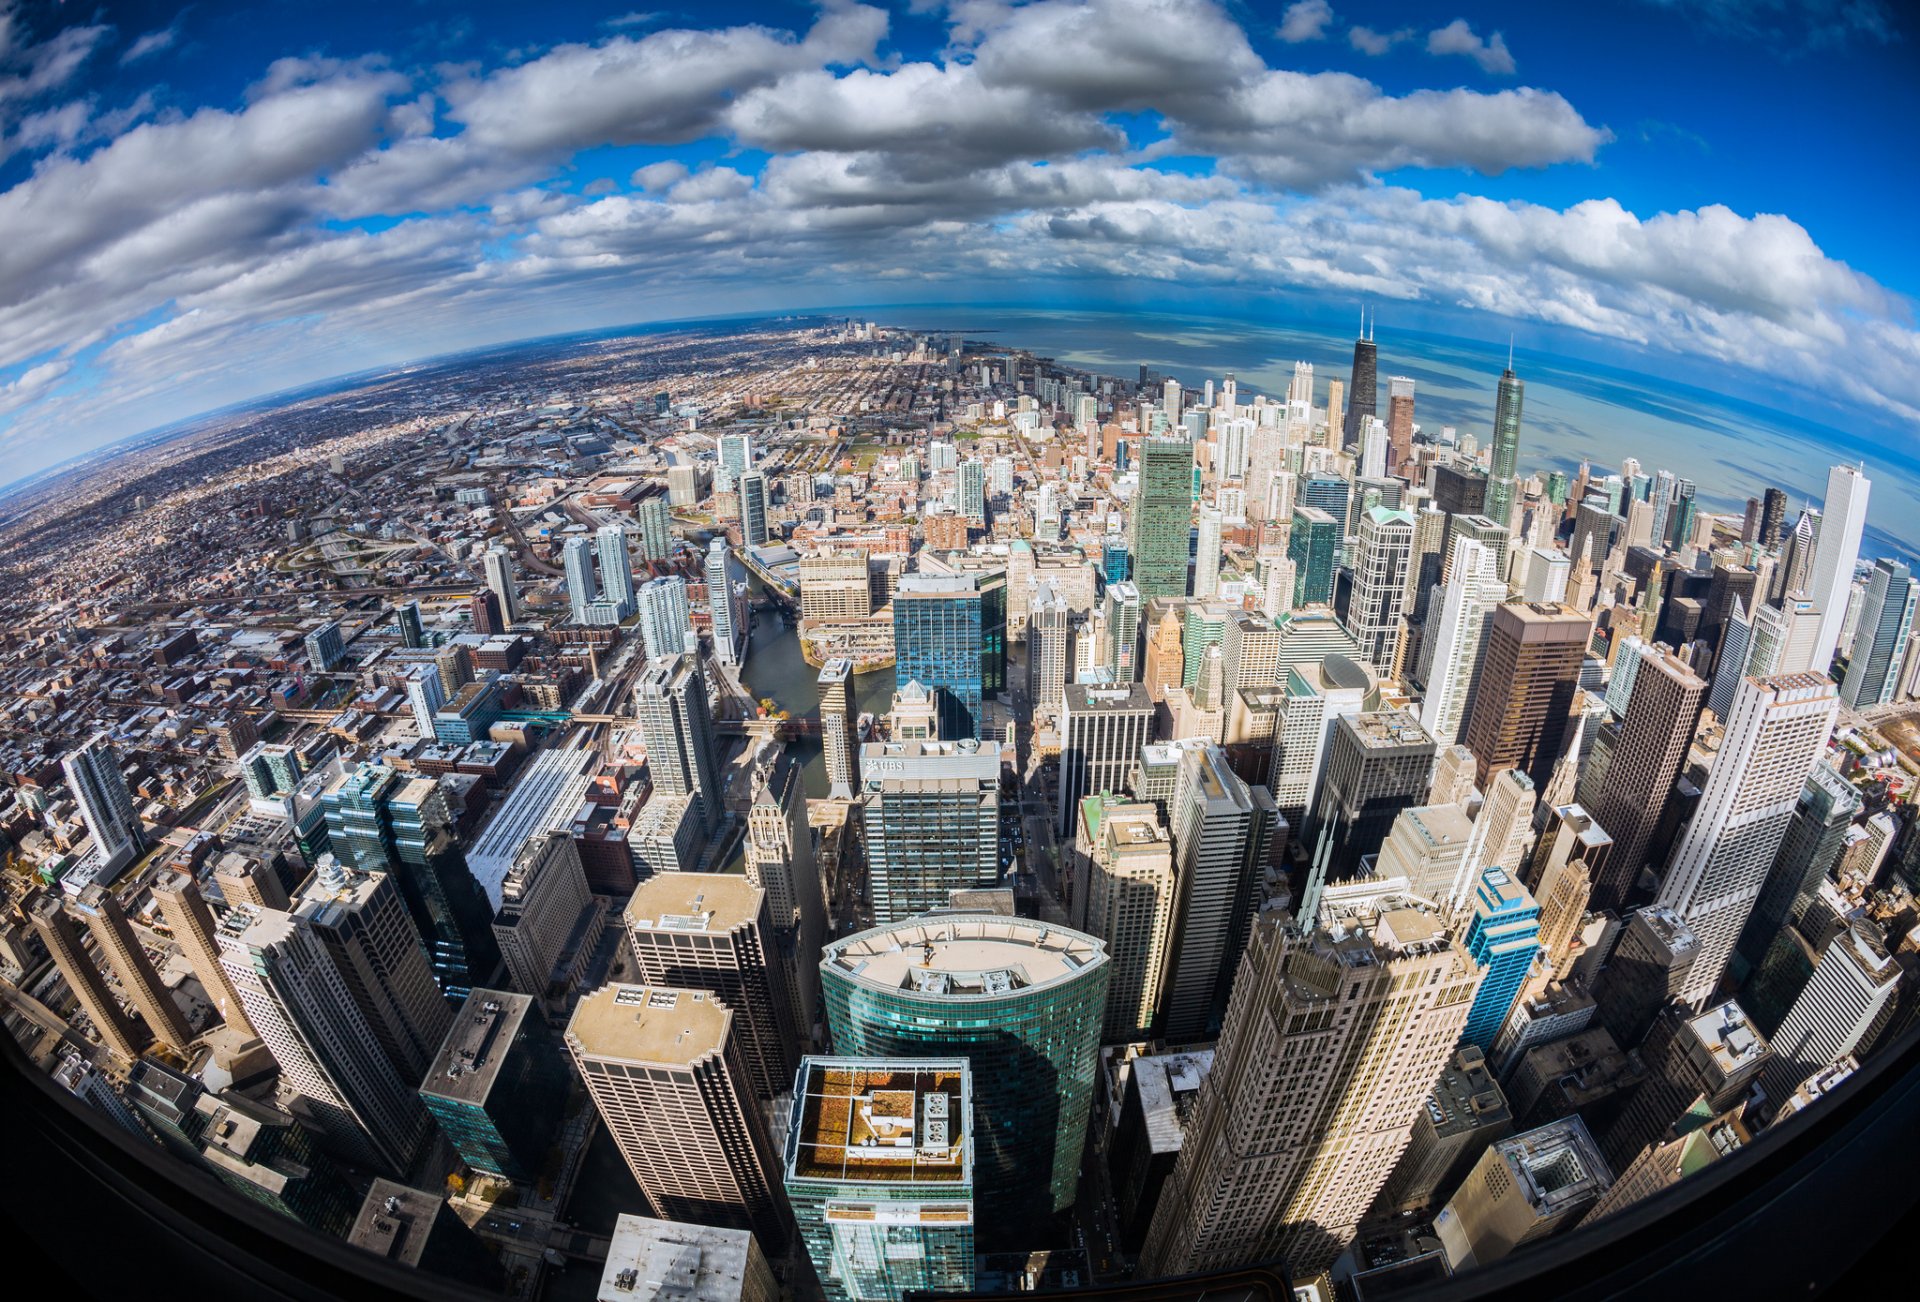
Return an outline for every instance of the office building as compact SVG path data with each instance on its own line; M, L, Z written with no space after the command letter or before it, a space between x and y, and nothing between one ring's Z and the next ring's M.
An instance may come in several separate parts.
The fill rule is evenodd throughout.
M1154 711L1153 701L1144 687L1132 683L1107 688L1074 683L1064 689L1060 725L1059 834L1063 840L1072 836L1080 802L1085 797L1124 791L1141 748L1151 739Z
M1470 702L1476 699L1487 634L1499 605L1506 597L1506 586L1494 569L1494 556L1483 544L1472 538L1460 538L1454 543L1456 553L1451 562L1453 578L1444 585L1437 618L1422 636L1422 661L1430 664L1420 715L1422 726L1442 745L1452 745L1460 736Z
M1425 802L1438 746L1412 715L1400 710L1384 710L1342 715L1329 724L1318 790L1302 833L1302 843L1316 861L1324 854L1328 880L1342 880L1359 874L1361 856L1374 853L1386 839L1400 811Z
M787 1243L789 1215L774 1150L740 1042L739 1014L703 990L613 983L584 996L575 1007L565 1035L566 1045L601 1117L655 1217L746 1230L778 1252Z
M1524 394L1524 382L1518 378L1512 368L1511 361L1498 382L1490 468L1484 514L1503 526L1510 527L1514 504L1518 499L1518 453Z
M799 590L802 617L808 620L860 619L870 615L874 610L869 561L864 553L852 551L826 551L802 557L799 562Z
M648 769L656 795L692 796L699 825L708 838L718 830L724 814L724 790L718 741L714 732L706 679L694 655L670 655L650 659L635 688L634 704L640 735L648 755Z
M1377 376L1377 348L1368 330L1355 340L1343 433L1345 442L1358 443L1367 421L1377 416L1378 387Z
M737 874L663 873L640 883L624 910L628 944L640 982L708 993L735 1013L734 1036L754 1091L767 1100L791 1088L800 1032L793 1022L789 975L784 969L765 892Z
M1218 594L1224 517L1219 509L1204 506L1199 509L1194 558L1192 596L1197 600L1211 600Z
M1000 777L1004 757L1000 744L960 741L901 741L866 744L861 753L863 824L867 847L869 886L875 920L890 924L947 904L953 890L991 888L999 883Z
M489 548L484 556L483 564L487 589L494 597L505 625L510 628L521 621L522 611L509 552L503 547L495 545Z
M1899 670L1912 628L1916 598L1920 598L1920 581L1916 581L1907 565L1885 558L1877 559L1869 579L1840 692L1842 702L1851 710L1862 710L1894 700L1899 684Z
M1670 1007L1657 1018L1639 1050L1648 1075L1627 1097L1618 1115L1600 1130L1601 1147L1610 1164L1624 1168L1648 1145L1660 1141L1706 1117L1718 1115L1738 1105L1762 1073L1771 1048L1737 1003L1728 1001L1695 1014L1679 1006Z
M572 990L574 974L591 955L604 922L601 907L590 891L576 843L569 830L555 829L530 839L517 855L501 885L502 902L491 922L512 988L540 1000Z
M194 1037L186 1018L160 976L118 898L110 890L96 884L87 886L68 904L73 913L87 923L95 942L95 951L117 977L121 990L139 1013L148 1033L183 1059L189 1057Z
M404 1078L395 1070L393 1056L367 1020L362 1004L315 927L297 914L239 905L224 913L218 930L222 962L251 1022L280 1067L280 1096L297 1116L317 1127L327 1145L351 1164L395 1172L408 1171L427 1133L427 1116L412 1088L425 1069Z
M1060 706L1072 661L1070 648L1073 638L1069 608L1050 583L1040 583L1030 605L1028 629L1028 696L1034 710L1051 711Z
M975 1180L978 1233L984 1250L1027 1249L1037 1227L1074 1203L1093 1092L1110 964L1102 941L1069 929L1023 918L952 912L876 928L830 943L821 962L823 992L833 1044L848 1057L965 1057L971 1068L975 1103Z
M1771 1104L1776 1107L1812 1075L1849 1056L1863 1054L1886 1025L1899 992L1902 966L1891 956L1875 924L1859 918L1829 939L1807 982L1771 1038L1771 1055L1759 1078Z
M520 1183L536 1179L564 1113L568 1082L559 1046L534 997L520 993L482 988L473 991L453 1019L451 1027L419 1087L420 1099L462 1161L476 1170Z
M1822 507L1819 530L1806 592L1822 611L1809 668L1815 672L1827 672L1840 639L1867 514L1871 484L1859 466L1839 465L1831 468Z
M387 1179L375 1179L345 1237L351 1246L389 1261L480 1292L502 1292L507 1280L498 1258L471 1227L458 1216L440 1193L412 1187Z
M1595 1020L1612 1033L1618 1043L1631 1047L1639 1044L1662 1010L1681 996L1691 967L1699 955L1699 942L1683 918L1663 907L1647 906L1628 914L1609 959L1594 986Z
M94 880L105 886L146 849L148 841L111 742L103 732L62 759L61 765L67 788L78 805L82 820L93 840L93 852L101 867Z
M1158 597L1185 597L1188 593L1188 563L1191 540L1193 448L1184 438L1153 436L1138 440L1139 482L1130 506L1129 550L1133 559L1132 579L1143 601Z
M1700 949L1680 998L1698 1008L1713 997L1732 957L1733 950L1776 857L1800 795L1831 734L1838 706L1832 681L1817 672L1744 680L1735 700L1724 739L1694 814L1673 853L1657 901L1684 919L1699 941Z
M1178 898L1174 918L1174 935L1160 1019L1162 1037L1175 1042L1207 1038L1220 1027L1259 897L1259 888L1276 822L1275 806L1266 788L1246 784L1228 766L1224 752L1212 744L1182 748L1168 819L1173 841Z
M1295 506L1288 538L1288 558L1294 568L1295 582L1291 605L1295 609L1310 605L1329 605L1332 601L1338 554L1341 547L1342 525L1334 515L1310 505Z
M769 498L766 474L759 470L749 470L739 476L737 481L743 542L749 548L766 546L769 540Z
M751 626L748 585L744 572L723 539L716 536L710 543L704 570L712 620L715 659L721 664L738 665L744 660Z
M217 922L193 874L165 868L154 877L151 888L161 916L225 1024L244 1037L253 1037L253 1030L220 961L220 950L216 935Z
M1171 838L1154 803L1133 803L1108 795L1091 795L1081 801L1072 859L1072 916L1076 928L1105 942L1111 966L1102 1036L1103 1042L1125 1042L1149 1038L1157 1019L1170 957L1176 901L1176 881Z
M1164 1189L1140 1259L1141 1275L1169 1276L1283 1259L1294 1279L1310 1278L1339 1258L1401 1157L1434 1083L1453 1054L1478 984L1478 970L1429 906L1412 896L1329 891L1326 909L1305 929L1287 913L1263 915L1255 924L1215 1053L1215 1065L1200 1088L1176 1168Z
M1425 1110L1417 1116L1406 1148L1380 1196L1379 1207L1392 1212L1416 1212L1433 1209L1462 1183L1467 1173L1491 1145L1512 1135L1513 1121L1507 1101L1479 1048L1463 1043L1446 1064L1430 1092Z
M1415 381L1410 377L1394 376L1389 378L1388 451L1388 469L1395 473L1405 475L1411 470L1414 421Z
M1111 669L1114 683L1130 683L1137 679L1139 666L1137 662L1141 611L1141 598L1138 588L1130 582L1112 581L1107 584L1102 609L1106 627L1107 647L1106 663Z
M200 1156L214 1175L235 1192L328 1235L344 1236L352 1225L361 1200L341 1168L316 1141L315 1135L288 1111L231 1091L221 1094L202 1093L193 1104Z
M737 485L741 476L747 473L754 465L750 435L743 433L721 435L717 444L717 466L716 480L725 484Z
M1539 906L1523 884L1506 870L1495 865L1480 872L1470 900L1470 912L1465 914L1465 948L1485 971L1462 1035L1462 1042L1490 1051L1533 967L1539 948Z
M1780 846L1736 948L1737 961L1749 970L1757 969L1782 929L1800 920L1818 889L1840 863L1854 819L1864 805L1854 786L1828 762L1816 763L1799 797ZM1769 1023L1756 1004L1749 1007L1764 1029Z
M1477 693L1469 704L1463 740L1477 759L1479 784L1484 790L1498 771L1518 767L1539 787L1544 786L1564 749L1568 724L1591 629L1588 618L1567 605L1512 602L1499 605L1487 630Z
M808 1057L799 1064L786 1144L785 1184L798 1228L827 1302L901 1302L910 1291L969 1292L974 1287L975 1261L973 1159L976 1140L969 1068L965 1058L890 1058Z
M982 738L985 726L983 701L999 695L1005 683L1006 586L1004 573L969 572L950 574L915 573L903 576L893 598L896 688L915 681L933 692L940 705L942 736Z
M818 677L823 758L831 799L853 800L858 783L859 732L852 687L852 662L844 658L832 658L824 663Z
M1713 1117L1698 1128L1650 1144L1626 1165L1615 1181L1595 1203L1581 1223L1586 1226L1644 1200L1747 1146L1753 1138L1738 1109Z
M1459 1272L1500 1260L1521 1246L1573 1228L1593 1207L1612 1181L1611 1171L1580 1117L1574 1115L1501 1141L1487 1150L1434 1222L1434 1233L1440 1240L1452 1270Z
M1374 506L1362 513L1357 528L1358 543L1353 560L1353 589L1344 623L1365 656L1385 677L1393 673L1403 626L1401 606L1413 536L1413 515L1409 512Z
M1540 941L1542 952L1554 971L1563 975L1572 956L1595 878L1603 871L1614 842L1602 826L1578 802L1551 807L1533 854L1521 876L1542 906Z
M57 966L68 987L105 1047L129 1062L137 1058L155 1034L124 1010L112 986L87 952L75 922L64 910L59 892L38 889L25 896L21 910Z
M1594 885L1592 903L1598 909L1622 910L1634 890L1649 856L1653 834L1688 751L1708 685L1676 655L1658 649L1639 658L1623 716L1600 728L1591 757L1580 774L1576 799L1613 837L1614 847Z

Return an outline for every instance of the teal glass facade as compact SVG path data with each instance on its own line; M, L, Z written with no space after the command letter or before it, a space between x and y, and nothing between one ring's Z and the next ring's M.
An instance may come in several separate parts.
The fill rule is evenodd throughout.
M1103 941L1033 920L983 915L928 915L918 920L874 929L830 944L822 963L823 997L835 1052L860 1057L960 1056L968 1060L974 1085L975 1179L982 1251L1010 1250L1031 1244L1035 1228L1071 1206L1075 1196L1097 1071L1097 1056L1109 975Z
M894 609L897 688L916 681L936 693L940 706L943 737L980 737L988 667L993 659L989 635L997 609L997 673L1002 685L1005 677L1005 587L1002 579L990 611L988 596L975 585L950 591L896 594Z
M1462 1040L1489 1052L1525 981L1538 949L1539 906L1523 885L1497 866L1483 872L1473 900L1474 909L1466 938L1466 948L1486 972L1462 1033Z
M1340 538L1340 527L1337 518L1318 508L1295 509L1288 540L1288 555L1295 567L1294 590L1294 607L1331 604Z

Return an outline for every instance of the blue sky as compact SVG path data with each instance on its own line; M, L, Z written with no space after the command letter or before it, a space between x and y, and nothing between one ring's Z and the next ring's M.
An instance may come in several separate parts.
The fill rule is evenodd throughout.
M1920 413L1916 208L1917 30L1882 0L1599 0L1582 5L1134 0L665 7L260 0L248 6L0 2L0 483L143 429L295 383L481 343L667 317L848 303L1026 301L1339 317L1363 297L1416 328L1525 340L1803 409L1824 422L1906 441Z

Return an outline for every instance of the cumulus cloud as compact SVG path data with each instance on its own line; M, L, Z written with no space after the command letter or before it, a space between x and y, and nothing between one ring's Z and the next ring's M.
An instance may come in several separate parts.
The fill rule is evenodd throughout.
M1515 62L1505 42L1503 33L1496 31L1488 38L1483 39L1475 34L1466 19L1457 18L1445 26L1428 33L1427 52L1436 55L1463 55L1472 59L1487 73L1511 75L1516 71Z
M1415 32L1410 28L1389 32L1381 32L1363 25L1356 25L1349 29L1349 42L1356 51L1372 56L1384 55L1394 46L1413 38Z
M1290 43L1298 43L1323 39L1334 18L1333 10L1327 0L1297 0L1286 8L1276 35L1280 40Z
M0 199L0 303L0 477L70 453L77 428L92 443L256 392L427 352L684 310L805 305L888 283L1132 279L1406 298L1535 320L1824 383L1839 357L1853 398L1920 418L1920 353L1908 303L1832 258L1788 218L1714 208L1641 216L1606 198L1561 209L1477 198L1430 199L1379 178L1414 167L1485 173L1597 162L1612 135L1559 94L1535 87L1388 92L1365 78L1270 66L1215 0L960 0L946 8L947 50L909 60L888 49L886 13L868 5L829 2L802 32L750 26L690 30L631 23L598 40L430 74L370 59L284 58L263 71L240 103L152 118L151 101L103 114L50 83L20 129L42 149L107 139L98 149L51 154ZM1506 44L1459 21L1427 35L1428 49L1511 72ZM648 150L626 181L579 186L574 155L610 145ZM1302 0L1281 19L1299 40L1333 30L1331 4ZM0 68L28 71L45 57L17 40ZM1353 33L1386 49L1419 33ZM69 368L91 348L85 391Z

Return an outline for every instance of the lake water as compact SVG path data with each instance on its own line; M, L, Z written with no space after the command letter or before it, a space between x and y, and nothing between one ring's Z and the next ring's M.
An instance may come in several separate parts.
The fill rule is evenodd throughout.
M1634 456L1648 475L1662 468L1695 482L1700 502L1717 511L1737 511L1771 485L1787 491L1792 511L1822 498L1830 465L1863 460L1873 483L1865 555L1920 552L1920 445L1906 432L1866 418L1843 429L1804 414L1613 366L1523 347L1515 353L1515 370L1526 383L1520 461L1523 473L1574 472L1585 457L1603 474ZM1316 402L1324 403L1328 378L1349 379L1353 339L1313 323L1273 324L1152 312L1135 315L1079 310L937 307L873 309L864 314L878 321L1007 343L1076 367L1130 379L1142 363L1193 388L1233 371L1243 396L1284 394L1297 359L1314 365ZM1405 375L1416 381L1416 421L1429 432L1449 424L1485 445L1490 442L1496 382L1508 359L1505 345L1381 327L1376 332L1382 417L1388 376Z

